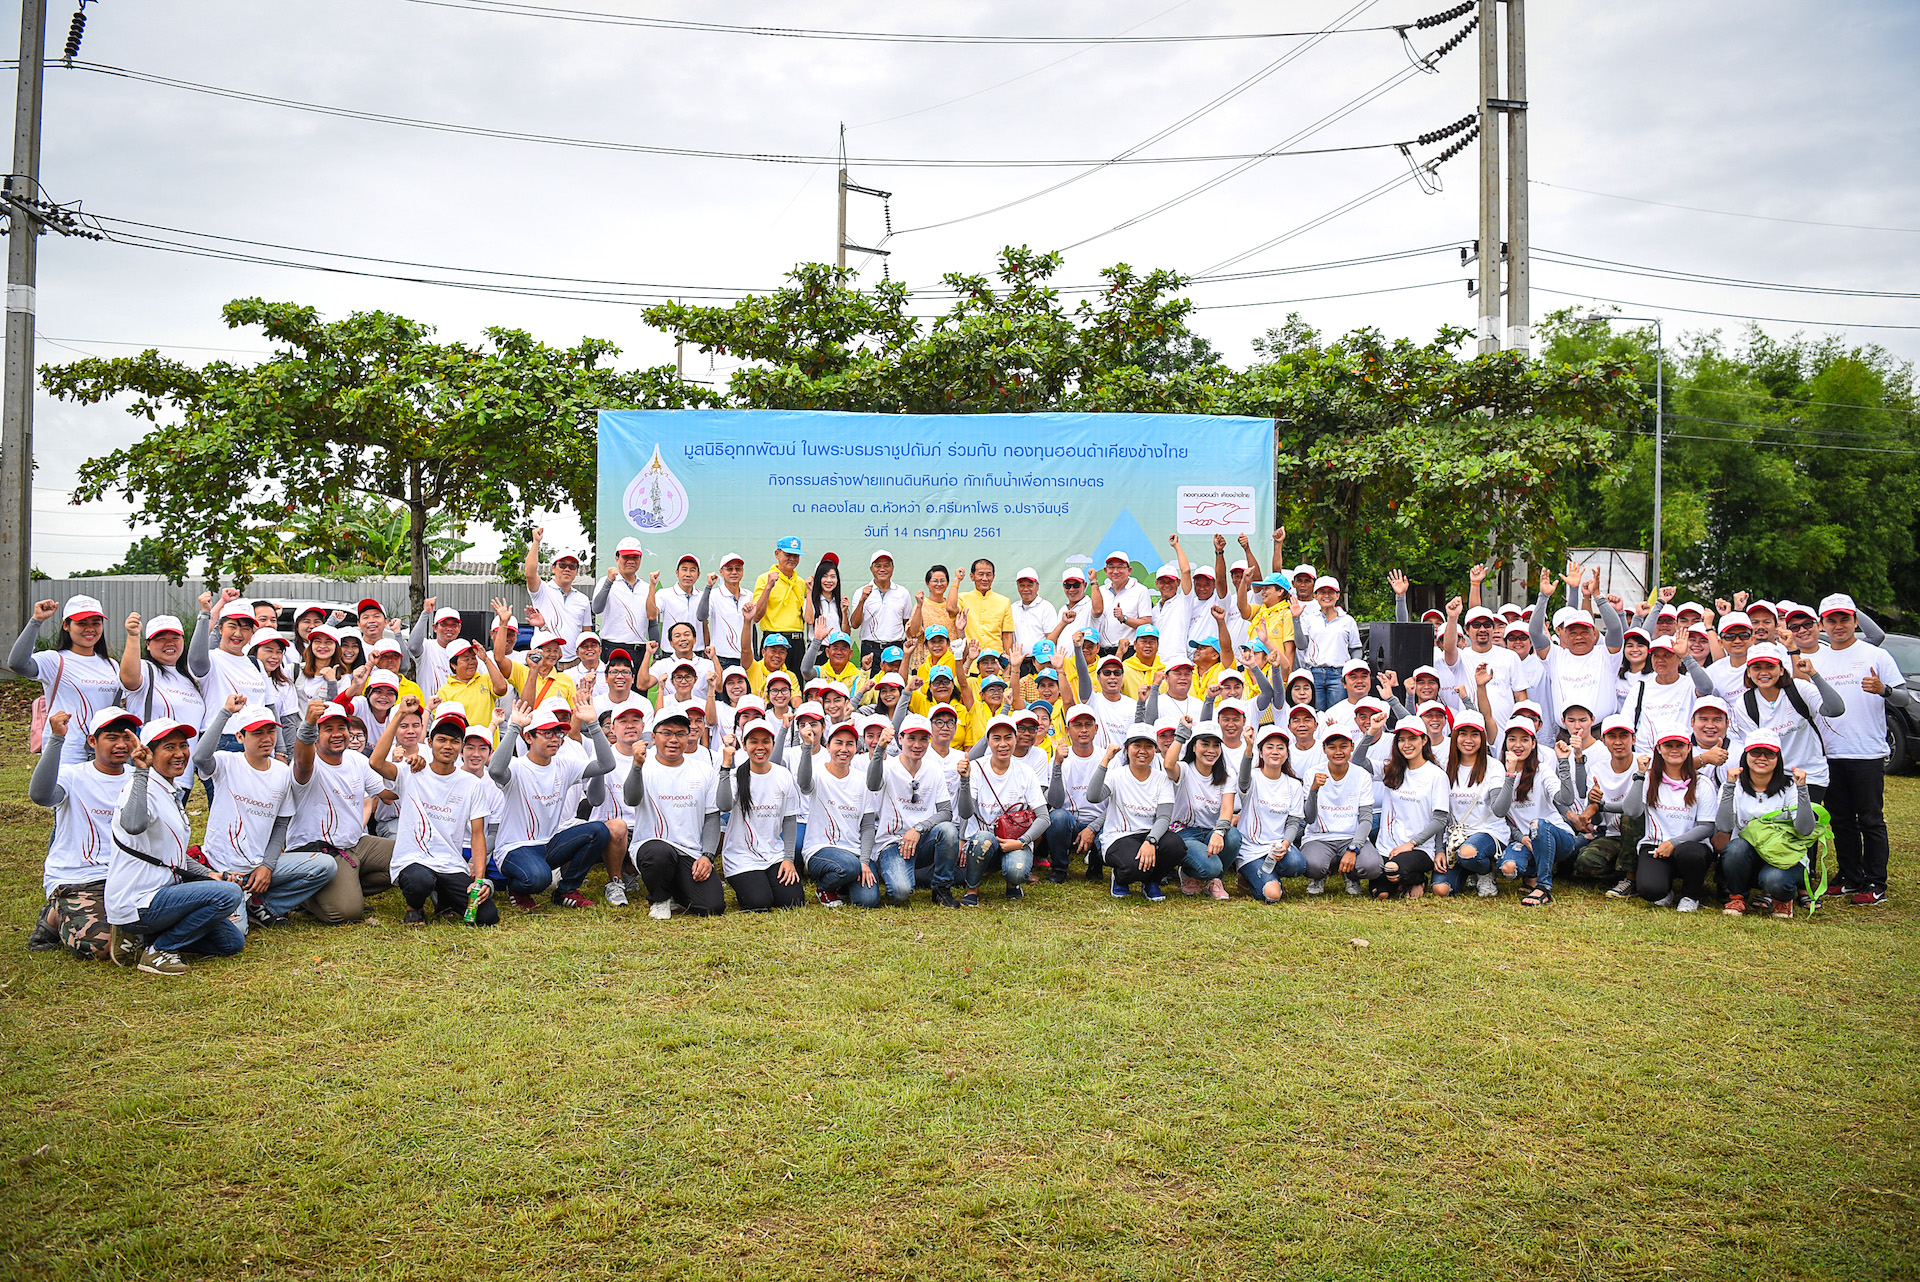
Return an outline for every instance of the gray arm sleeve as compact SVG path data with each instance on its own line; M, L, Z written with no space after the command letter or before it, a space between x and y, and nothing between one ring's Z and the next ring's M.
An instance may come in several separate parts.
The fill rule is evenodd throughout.
M1567 601L1569 608L1581 608L1581 589L1578 582L1567 586Z
M696 608L696 621L704 627L709 620L710 598L714 585L709 583L703 590ZM603 603L612 581L608 581L606 588L596 596L594 607L597 613L605 608Z
M1056 760L1053 765L1047 792L1047 803L1050 808L1062 808L1066 803L1066 793L1063 772L1063 763Z
M291 816L278 816L266 841L261 860L262 864L268 868L270 874L276 871L278 862L285 845L291 821Z
M1158 720L1160 691L1158 685L1151 686L1136 704L1135 720L1151 724Z
M196 773L205 774L210 772L219 748L219 742L230 715L223 706L216 710L206 730L199 738L194 751L192 761Z
M910 713L910 700L903 692L901 697L897 701L895 710L891 720L891 724L895 737L894 741L890 746L897 756L899 747L898 740L901 725Z
M1173 802L1162 802L1156 808L1152 824L1149 830L1147 839L1148 843L1156 843L1168 830L1174 806Z
M1551 639L1547 627L1552 592L1548 590L1540 593L1536 600L1534 612L1530 626L1530 638L1534 649L1544 655L1550 653Z
M876 753L870 755L869 764L866 773L865 786L867 791L872 792L877 791L881 788L884 777L884 770L887 758L884 754Z
M27 793L30 801L44 807L52 807L64 800L65 792L57 783L65 737L47 730L43 749L30 776Z
M1619 615L1603 597L1598 600L1598 607L1604 631L1604 644L1610 652L1616 652L1623 646L1625 626Z
M877 830L877 814L870 811L863 815L860 821L859 854L862 862L870 862L873 856Z
M595 591L591 603L591 610L596 615L602 614L606 610L612 584L612 579L602 578ZM704 608L704 595L702 610Z
M645 757L643 748L636 748L632 764L622 787L622 800L627 807L634 808L640 804L644 794L642 775Z
M708 812L704 819L701 842L702 853L711 860L718 856L722 834L721 815L718 810Z
M1373 801L1369 800L1357 807L1355 841L1365 841L1372 828L1373 815L1375 807Z
M716 799L716 806L719 813L726 814L734 810L734 769L720 769L718 777Z
M1046 833L1050 820L1050 810L1046 805L1037 808L1035 821L1023 835L1021 840L1025 843L1030 845L1038 841Z
M790 860L797 854L798 839L798 816L785 816L782 822L782 848L786 858Z
M1378 740L1380 736L1377 732L1368 737L1359 744L1353 754L1351 761L1352 766L1360 770L1371 777L1376 773L1368 751Z
M1886 635L1883 628L1876 623L1865 611L1856 608L1855 614L1860 634L1866 638L1869 643L1877 646L1881 645Z
M1515 777L1509 774L1500 788L1489 797L1489 813L1497 818L1504 818L1510 813L1515 785Z
M145 832L149 822L147 799L149 780L149 768L136 768L133 772L132 784L125 801L119 811L118 820L122 828L132 836Z
M1689 655L1683 661L1683 668L1691 676L1698 695L1709 695L1714 693L1715 687L1712 679L1701 665Z
M1412 838L1412 845L1419 846L1441 835L1445 830L1450 818L1449 811L1436 809L1433 813L1428 825Z
M1572 781L1571 758L1557 761L1556 770L1559 786L1553 798L1554 806L1563 811L1571 806L1576 796Z
M989 747L987 739L982 736L967 753L969 761L978 761L984 757Z
M594 778L611 773L615 764L615 754L597 720L586 722L582 730L583 735L593 744L595 760L586 767L582 779Z
M1697 824L1675 839L1675 845L1687 843L1706 841L1713 835L1716 825L1708 821Z
M37 677L37 668L32 660L41 625L39 621L29 618L13 645L8 657L8 666L16 674L25 677Z
M1584 755L1576 755L1572 758L1573 766L1573 783L1576 799L1584 800L1589 789L1589 784Z
M1811 678L1814 687L1821 693L1822 701L1817 711L1823 716L1836 717L1846 712L1844 698L1816 671Z
M817 672L816 662L821 646L821 641L817 637L811 640L803 655L799 671L799 675L803 683L813 680Z
M1256 711L1263 711L1267 708L1276 704L1278 698L1275 688L1259 666L1252 666L1250 670L1261 693L1256 702Z
M1317 807L1318 787L1309 789L1304 802L1303 811L1303 818L1309 824L1317 821Z
M1086 800L1091 804L1098 804L1104 802L1107 796L1106 781L1107 767L1103 765L1096 769L1089 781L1086 793Z
M586 781L584 797L590 807L596 809L605 804L606 798L605 776L596 776ZM728 777L727 772L722 772L721 779L724 787Z
M953 807L951 801L943 801L936 805L934 813L930 818L915 826L914 830L924 837L940 824L953 822Z
M1395 726L1409 718L1413 715L1410 709L1396 697L1389 696L1388 702L1392 717L1391 724Z
M1243 758L1239 773L1237 791L1242 800L1242 806L1246 804L1245 799L1250 791L1253 776L1255 751L1250 745Z
M1202 721L1210 720L1214 718L1216 696L1211 688L1203 703L1200 719Z
M1628 817L1640 817L1645 813L1646 799L1645 778L1637 772L1630 777L1628 787L1622 800L1621 813Z
M489 778L498 786L505 788L511 779L510 767L519 738L520 726L509 720L502 727L501 739L490 759L488 769Z
M964 819L971 819L975 814L970 789L970 776L963 776L960 781L960 787L958 797L958 813Z
M1410 614L1405 595L1396 593L1395 600L1396 622L1404 623L1411 622Z
M407 647L411 656L415 661L420 658L431 622L431 616L423 609L407 636Z
M1909 708L1913 702L1913 693L1904 685L1887 688L1883 696L1888 706L1901 709Z
M1075 668L1077 679L1077 694L1080 702L1084 702L1090 700L1093 687L1091 675L1087 667L1084 652L1076 643L1073 647Z
M1301 815L1290 815L1287 819L1283 835L1283 839L1290 848L1298 848L1304 832L1305 821Z
M210 614L203 611L197 615L193 633L189 641L187 652L187 669L194 678L204 678L210 670L210 648L211 626Z
M813 752L802 740L800 759L795 772L796 785L803 794L811 796L813 789Z
M1735 800L1737 781L1728 779L1722 787L1715 822L1715 827L1718 832L1732 833L1736 819Z
M280 718L276 744L276 753L286 760L291 760L293 743L299 729L304 723L302 715L298 713L290 713Z
M1812 810L1812 802L1809 793L1805 788L1797 789L1798 797L1794 821L1795 831L1803 836L1811 836L1815 829L1816 819Z

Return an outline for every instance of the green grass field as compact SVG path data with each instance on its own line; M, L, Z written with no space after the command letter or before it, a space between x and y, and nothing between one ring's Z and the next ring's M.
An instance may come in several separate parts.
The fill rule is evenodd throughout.
M10 702L0 736L1 1255L9 1278L674 1278L901 1277L1888 1278L1920 1276L1915 1108L1919 780L1892 784L1895 905L1780 923L1655 911L1572 887L1542 913L1514 901L1377 904L1336 895L1263 909L1244 899L1111 903L1083 881L969 912L819 910L656 923L635 909L511 916L499 930L401 929L392 893L366 925L257 931L244 955L170 980L23 950L39 896L46 817L26 801L23 720Z

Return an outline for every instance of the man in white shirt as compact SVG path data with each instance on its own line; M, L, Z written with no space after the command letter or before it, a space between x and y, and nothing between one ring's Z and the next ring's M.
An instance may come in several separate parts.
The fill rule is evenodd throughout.
M1103 759L1095 744L1101 727L1093 709L1082 703L1072 709L1066 719L1067 735L1056 742L1048 795L1049 829L1041 845L1051 883L1066 882L1072 855L1078 853L1087 860L1086 880L1097 880L1102 864L1099 839L1104 805L1087 801L1086 790L1095 772L1102 768Z
M1010 605L1015 625L1015 648L1024 655L1033 656L1038 645L1049 638L1060 622L1060 612L1052 603L1040 596L1037 572L1031 567L1021 568L1016 577L1017 599Z
M374 836L367 830L368 803L376 799L395 800L391 787L397 769L386 759L376 764L361 754L347 751L349 708L315 699L307 704L294 742L292 767L294 810L286 841L290 853L322 852L335 862L335 876L308 902L307 911L325 925L359 921L365 912L365 897L390 888L394 839Z
M114 853L112 827L121 796L130 780L125 769L137 744L142 718L125 709L110 706L96 711L85 727L72 726L73 733L85 735L93 750L92 760L64 761L62 752L72 713L57 710L47 719L47 739L28 783L28 800L52 810L54 821L43 869L45 906L28 939L28 951L45 951L63 947L78 960L105 960L109 957L110 932L105 900L107 874Z
M916 607L913 594L893 581L894 561L890 553L882 548L870 557L871 582L860 589L850 608L847 630L860 632L862 660L869 668L878 664L880 654L892 645L905 648L907 623Z
M1104 564L1108 577L1104 595L1105 609L1099 614L1097 622L1103 656L1117 654L1130 647L1135 628L1153 622L1150 594L1144 586L1132 580L1130 559L1120 549L1108 553Z
M1163 564L1156 573L1156 585L1160 595L1150 606L1153 625L1159 630L1161 653L1174 657L1186 655L1194 601L1194 574L1189 560L1175 533L1168 539L1176 554L1177 564Z
M628 647L636 654L648 638L647 586L641 583L638 576L645 552L639 540L629 537L620 541L615 550L614 563L595 593L591 608L601 618L600 631L605 642Z
M241 929L285 923L288 914L326 886L337 870L331 858L317 852L284 852L295 804L291 766L271 756L280 729L276 715L269 708L247 704L237 692L215 711L208 730L194 750L193 763L200 775L215 781L202 847L213 869L239 877L250 898L248 912L234 922ZM238 753L218 751L218 739L231 722L242 749ZM401 718L389 718L388 736Z
M1706 669L1714 685L1716 694L1731 705L1745 690L1745 665L1747 653L1754 641L1754 628L1750 618L1744 611L1732 610L1723 614L1716 625L1725 653Z
M959 835L943 768L926 757L933 735L929 719L917 713L904 717L898 733L898 755L890 755L884 748L894 736L890 726L882 729L880 749L869 754L865 785L874 803L861 819L862 861L877 863L890 900L898 906L907 903L918 880L928 882L936 906L955 907L951 889L957 874Z
M580 558L569 552L562 553L553 560L551 584L543 583L539 571L540 552L544 535L544 527L536 527L523 566L525 586L530 596L529 608L540 610L543 626L560 638L563 644L562 662L571 662L575 656L575 644L579 634L590 626L592 621L592 602L585 593L577 590L573 586L580 569Z
M745 561L738 553L728 553L722 559L718 576L710 575L697 614L723 667L744 667L743 660L751 658L745 609L749 600L741 588Z
M1886 903L1889 844L1884 814L1884 758L1887 743L1886 708L1907 709L1913 700L1897 664L1885 650L1857 638L1858 614L1852 598L1845 594L1830 594L1820 604L1820 617L1829 645L1809 655L1815 671L1843 697L1846 707L1841 716L1818 719L1831 777L1822 802L1830 813L1838 866L1838 882L1829 893L1846 895L1853 906L1876 906Z
M1489 667L1493 676L1484 686L1492 719L1489 725L1504 726L1510 716L1519 690L1519 660L1511 650L1493 643L1499 618L1485 606L1474 606L1466 612L1464 623L1468 644L1464 649L1459 644L1460 626L1451 620L1443 636L1442 653L1444 665L1458 676L1465 678L1461 682L1470 692L1479 687L1477 672L1481 665ZM1465 701L1465 706L1474 707L1478 698Z
M452 608L436 609L437 597L426 597L420 615L406 641L404 657L410 657L418 686L429 696L438 691L451 674L451 664L447 656L447 648L459 639L462 623L460 612Z
M651 576L647 604L648 617L663 643L674 625L683 621L694 628L695 649L705 648L705 630L698 617L699 597L695 590L699 583L700 563L691 553L682 555L676 564L674 584L664 589L660 587L657 573Z
M507 883L510 901L525 912L535 909L534 893L552 887L552 904L570 908L592 907L594 902L578 892L591 868L604 862L612 837L604 822L567 825L566 803L575 785L611 772L616 758L597 720L591 696L581 695L572 703L572 720L594 751L590 762L580 752L561 752L570 730L569 719L550 705L537 709L523 700L511 714L489 764L488 775L501 790L497 863ZM527 736L524 754L517 753L523 732Z

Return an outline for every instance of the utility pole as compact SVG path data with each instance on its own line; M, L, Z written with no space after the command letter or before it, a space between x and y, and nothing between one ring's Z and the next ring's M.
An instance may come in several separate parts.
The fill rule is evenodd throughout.
M839 159L837 197L838 212L836 242L837 267L842 270L846 269L848 172L846 158L844 121L839 124Z
M1507 126L1508 169L1507 322L1506 347L1527 354L1530 349L1530 308L1529 285L1530 266L1528 157L1525 52L1524 0L1506 0L1507 96L1505 110Z
M3 404L0 408L0 634L16 636L29 616L33 466L32 421L35 375L34 355L35 291L39 220L23 204L39 201L39 170L46 0L22 0L21 28L12 169L5 186L9 215Z
M1483 354L1499 350L1501 343L1500 137L1493 120L1498 96L1498 0L1479 0L1480 168L1478 274L1478 351Z

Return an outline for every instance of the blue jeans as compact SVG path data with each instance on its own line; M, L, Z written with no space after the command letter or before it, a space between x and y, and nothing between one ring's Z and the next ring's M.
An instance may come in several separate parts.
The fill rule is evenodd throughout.
M1556 868L1573 860L1589 839L1580 837L1569 830L1549 821L1541 821L1531 835L1532 848L1530 852L1518 841L1509 845L1501 861L1514 860L1519 867L1518 875L1533 878L1540 887L1551 891Z
M1188 876L1201 881L1208 881L1222 876L1225 867L1235 864L1243 840L1238 828L1229 827L1223 835L1224 845L1220 855L1210 855L1208 849L1212 833L1211 829L1183 829L1178 834L1185 845L1186 855L1182 862L1182 869Z
M279 859L268 889L260 896L262 907L276 918L299 906L328 885L340 868L331 854L323 851L284 852Z
M208 956L233 956L243 951L245 932L231 920L245 897L238 883L208 880L187 882L161 888L131 927L152 947L163 952L193 952Z
M1093 827L1095 834L1088 855L1090 865L1097 866L1101 846L1098 826L1079 821L1066 807L1050 811L1048 830L1042 836L1039 843L1049 862L1051 870L1057 874L1067 871L1073 853L1075 840L1083 829Z
M881 906L881 879L877 870L872 884L863 884L861 878L863 862L856 853L839 848L824 847L805 857L807 873L814 879L820 891L844 894L849 902L861 908L877 908Z
M961 871L968 891L977 891L983 877L988 872L998 870L1009 888L1024 886L1031 872L1034 856L1032 847L1024 845L1011 852L1002 852L998 840L991 832L983 832L966 839L964 846L964 859Z
M1274 902L1266 897L1266 885L1276 883L1286 878L1306 877L1307 867L1303 852L1297 847L1292 847L1278 860L1273 875L1266 872L1263 859L1256 858L1239 866L1239 876L1242 883L1257 901Z
M1483 874L1492 870L1498 843L1491 834L1473 833L1465 839L1449 869L1444 872L1435 871L1431 881L1436 890L1444 886L1448 894L1457 892L1464 883L1464 877L1469 874Z
M1752 845L1736 834L1721 852L1721 880L1726 893L1744 896L1754 891L1777 900L1797 898L1805 889L1803 882L1805 867L1779 868L1763 860Z
M544 843L521 845L507 852L499 864L510 894L531 896L547 889L552 883L552 870L557 867L564 869L554 897L578 890L591 869L600 862L611 835L605 823L596 821L567 828L556 833Z
M902 857L900 842L894 842L876 852L876 860L889 898L896 904L905 904L909 899L919 878L924 875L931 889L950 888L955 881L959 840L957 827L950 822L937 825L918 839L911 865Z
M1317 665L1310 668L1314 683L1316 709L1324 712L1345 698L1341 667L1333 665Z

